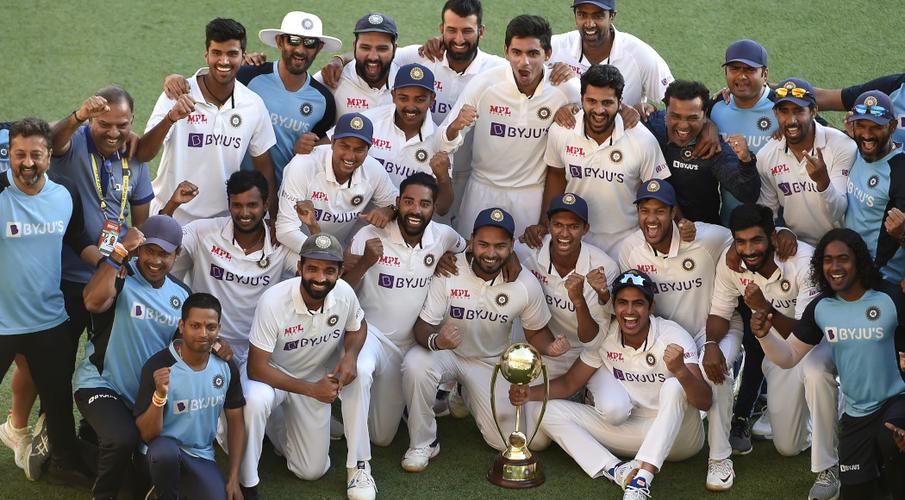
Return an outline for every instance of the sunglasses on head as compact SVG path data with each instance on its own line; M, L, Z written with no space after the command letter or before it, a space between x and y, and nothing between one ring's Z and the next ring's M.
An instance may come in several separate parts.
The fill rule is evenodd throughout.
M775 89L775 93L778 97L783 98L790 94L796 98L803 98L810 95L809 91L805 88L795 87L791 89L788 89L784 87L779 88Z
M631 284L640 287L646 287L646 281L644 277L638 275L630 274L625 274L619 282L622 284Z
M853 107L853 111L857 114L862 115L869 114L878 117L886 117L891 116L888 109L883 106L875 105L858 104Z
M291 46L297 46L301 45L304 47L309 49L317 47L321 42L318 38L310 38L293 35L284 35L284 38L287 44Z

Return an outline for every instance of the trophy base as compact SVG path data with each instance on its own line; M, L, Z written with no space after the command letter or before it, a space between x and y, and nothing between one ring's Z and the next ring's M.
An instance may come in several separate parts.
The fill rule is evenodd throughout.
M539 486L543 484L545 480L544 474L539 469L536 457L532 456L525 459L512 459L504 457L501 452L497 457L491 469L488 473L487 478L491 483L501 487L515 489L531 488Z

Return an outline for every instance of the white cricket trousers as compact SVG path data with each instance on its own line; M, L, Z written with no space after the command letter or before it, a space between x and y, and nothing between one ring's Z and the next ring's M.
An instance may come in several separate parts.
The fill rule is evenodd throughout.
M371 442L379 446L388 446L394 439L405 408L405 401L402 390L402 366L403 352L376 327L372 323L368 323L368 333L366 341L359 355L357 365L358 377L368 400L368 426Z
M506 187L494 186L477 180L472 176L469 180L465 190L459 210L456 227L457 231L466 239L471 237L476 217L482 210L492 207L502 208L513 217L515 225L515 238L519 237L524 233L526 226L538 224L542 202L543 183L535 186L521 187Z
M708 421L707 436L709 451L709 459L714 460L722 460L730 457L732 450L729 440L734 399L733 395L734 379L732 372L733 365L739 353L743 336L742 321L737 311L733 313L729 331L720 341L718 346L724 357L727 365L727 374L722 384L716 384L710 380L702 364L701 371L705 380L710 386L712 390L712 404L707 414ZM703 363L704 349L703 343L706 339L706 335L698 336L700 356L699 360Z

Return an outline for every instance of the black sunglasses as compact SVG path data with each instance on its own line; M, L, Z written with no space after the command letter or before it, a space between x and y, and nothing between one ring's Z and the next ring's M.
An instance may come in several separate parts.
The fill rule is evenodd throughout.
M315 38L309 38L293 35L284 35L284 39L288 45L293 46L297 46L301 45L306 48L310 49L315 48L322 43L319 39Z

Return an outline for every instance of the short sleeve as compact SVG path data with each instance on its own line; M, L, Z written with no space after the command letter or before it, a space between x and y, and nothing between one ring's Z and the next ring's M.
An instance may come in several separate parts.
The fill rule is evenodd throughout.
M531 278L519 281L525 288L525 292L527 296L527 303L525 308L520 315L522 326L527 330L539 330L545 327L549 322L551 318L551 314L549 308L546 303L544 294L537 280L532 277Z
M817 345L823 337L823 333L816 321L815 316L815 310L820 301L824 297L818 297L807 306L802 314L799 322L794 329L792 333L795 337L802 341L811 345Z
M224 403L224 409L233 409L243 407L245 406L245 401L242 389L239 371L232 360L226 363L228 363L230 375L230 380Z
M361 329L362 320L364 319L364 312L360 305L357 297L354 293L351 288L347 285L350 301L348 313L345 325L345 332L352 332Z
M133 408L133 414L136 418L146 412L151 403L153 394L156 389L153 376L154 372L158 369L172 366L176 361L170 352L169 347L165 347L164 349L151 356L145 363L141 370L138 393L135 395L135 404Z
M272 353L276 345L278 338L279 329L273 314L272 306L267 302L271 295L265 292L258 304L256 308L249 336L249 343L254 346L268 353Z
M265 153L277 143L270 116L263 102L259 98L256 108L257 122L250 141L248 149L250 156L255 157L259 157Z
M447 285L448 278L444 276L434 276L430 283L427 297L422 307L419 317L424 321L432 325L439 325L444 319L448 304Z
M561 143L561 137L566 131L560 125L553 123L549 128L544 157L545 164L550 167L562 169L565 169L565 164L559 152L562 146Z
M585 347L579 357L582 362L591 367L597 369L601 368L604 363L597 347ZM601 331L598 335L603 335L606 333Z
M144 163L140 163L133 167L130 164L130 174L135 176L134 184L134 188L130 194L129 200L132 205L143 205L150 202L154 197L154 193L151 183L148 164Z
M179 279L184 281L189 272L193 266L195 249L198 240L197 229L199 224L203 223L203 220L196 220L184 225L182 228L183 237L180 251L177 255L173 266L170 273Z

